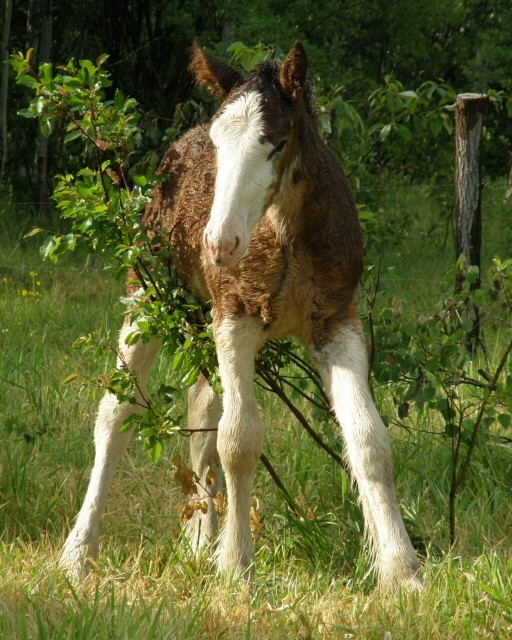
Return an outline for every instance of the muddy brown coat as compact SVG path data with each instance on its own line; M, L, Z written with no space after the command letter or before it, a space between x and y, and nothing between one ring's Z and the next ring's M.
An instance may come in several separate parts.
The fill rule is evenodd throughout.
M207 83L224 101L211 127L197 127L171 146L159 169L168 178L158 187L144 217L147 225L157 236L169 232L176 267L199 298L212 301L214 318L213 329L223 389L222 403L202 377L189 394L189 427L195 432L190 442L194 470L205 486L210 468L219 481L198 498L211 501L219 489L222 465L229 505L214 555L220 574L248 578L255 555L250 523L250 508L254 474L263 448L265 427L254 394L254 359L264 340L291 334L301 338L319 372L344 435L346 456L358 489L379 582L386 587L422 588L421 568L402 520L392 477L392 463L388 432L375 406L369 386L366 345L356 307L356 290L362 271L362 239L355 205L346 179L331 151L323 144L315 128L304 49L296 43L281 66L266 62L245 77L195 46L191 67L200 82ZM107 392L100 403L95 426L95 459L86 496L62 551L61 566L75 579L85 576L98 552L100 521L115 468L133 433L120 429L128 415L143 410L144 386L161 345L158 339L127 343L132 328L127 317L119 336L119 365L138 375L135 406ZM207 548L218 527L212 503L205 514L197 512L184 529L192 549Z
M309 97L305 91L293 101L282 86L284 71L272 63L263 63L245 81L226 65L221 86L218 82L213 89L228 101L239 94L239 84L259 86L267 90L269 106L275 122L268 118L266 135L272 142L279 141L280 129L289 129L286 150L277 162L284 172L287 163L294 162L292 186L283 193L278 183L269 201L267 211L252 234L250 245L242 261L231 269L217 268L208 258L202 240L212 205L215 185L216 157L214 146L208 134L208 125L197 126L170 147L159 168L160 173L168 175L168 180L157 187L153 201L146 210L145 223L153 230L171 229L176 268L202 301L212 300L216 319L244 314L261 320L269 340L293 334L308 344L319 345L330 339L339 325L356 315L356 289L362 273L363 247L357 212L348 182L337 160L318 134ZM210 66L215 62L219 74L218 61L195 46L191 66L200 82L211 82ZM274 213L277 198L278 220Z

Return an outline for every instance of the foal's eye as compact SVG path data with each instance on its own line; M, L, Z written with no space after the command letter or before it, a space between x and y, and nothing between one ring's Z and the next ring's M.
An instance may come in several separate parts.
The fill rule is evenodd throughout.
M274 157L278 157L280 154L284 149L287 143L287 139L283 139L277 146L276 145L269 155L269 159L273 158Z

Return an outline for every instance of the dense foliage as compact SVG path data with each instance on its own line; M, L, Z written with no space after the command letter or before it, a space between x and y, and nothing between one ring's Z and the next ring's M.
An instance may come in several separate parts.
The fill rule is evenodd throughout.
M489 91L495 101L486 118L487 138L486 160L488 169L501 174L510 164L510 95L512 91L510 75L504 71L512 66L512 54L508 41L512 20L507 0L459 0L424 2L369 0L363 3L330 1L319 3L304 0L231 3L224 0L177 2L146 0L56 3L49 0L26 0L13 5L9 36L4 43L4 53L35 47L35 62L95 59L104 52L110 53L107 67L115 86L141 104L141 134L131 160L156 161L170 138L212 109L211 101L193 89L187 69L189 45L197 35L209 49L226 56L236 55L236 44L274 43L270 49L278 57L296 38L304 41L320 99L322 123L335 149L355 172L367 182L387 164L393 171L420 179L451 171L452 141L445 131L451 127L451 116L447 110L443 121L428 117L431 109L450 106L457 91ZM1 188L19 200L26 200L27 188L32 189L36 200L42 192L34 162L34 125L15 118L16 111L26 104L27 97L11 82L6 105L6 159ZM78 149L67 146L65 160L61 137L54 131L49 139L46 179L83 160ZM389 135L388 145L382 149L382 139Z

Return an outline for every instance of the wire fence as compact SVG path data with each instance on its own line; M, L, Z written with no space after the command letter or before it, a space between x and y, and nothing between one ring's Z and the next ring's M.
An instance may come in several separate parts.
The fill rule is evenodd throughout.
M11 265L4 265L0 264L0 275L2 271L30 271L61 272L69 272L82 273L86 272L95 273L107 273L106 269L101 267L53 265L38 264L36 265L32 264L28 265L21 264ZM442 280L433 280L430 278L420 278L382 275L379 279L384 282L400 282L442 284Z
M412 191L427 191L434 192L438 190L451 189L455 197L455 181L451 182L438 183L406 184L402 185L366 187L354 188L354 192L358 194L378 192L379 193L387 192L391 193L395 192ZM45 202L26 200L28 201L6 202L7 206L12 207L52 207L56 204L52 201ZM506 179L505 177L493 183L487 182L482 183L482 189L489 191L503 191L504 195L507 189L505 185Z
M450 189L455 198L455 182L450 182L443 183L398 185L354 189L356 195L361 194L383 193L394 194L426 191L433 193ZM96 273L105 272L105 268L98 266L89 266L87 262L81 266L37 264L0 264L0 271L29 271L38 270L48 272L87 272ZM16 209L31 207L36 209L51 208L56 204L52 201L42 202L31 200L26 201L4 202L5 208ZM382 274L380 279L384 282L400 282L440 284L442 281L429 278L422 278L390 275ZM493 183L484 183L482 187L484 191L497 192L503 192L504 202L507 188L504 180ZM36 223L37 215L32 220Z
M4 265L0 264L0 270L19 270L21 271L28 270L32 271L36 269L42 271L81 272L105 272L107 269L100 267L93 267L85 266L81 267L77 266L63 266L39 264L35 265L34 264L28 265Z
M452 189L455 196L455 180L453 181L439 183L433 182L403 184L399 185L389 185L353 188L355 193L388 192L397 192L418 190L423 191L427 190L432 191L446 189ZM46 207L55 205L54 201L38 201L30 200L13 202L4 200L4 204L10 207L42 206ZM507 188L505 185L507 181L506 176L491 182L483 182L482 186L483 190L501 191L505 192Z

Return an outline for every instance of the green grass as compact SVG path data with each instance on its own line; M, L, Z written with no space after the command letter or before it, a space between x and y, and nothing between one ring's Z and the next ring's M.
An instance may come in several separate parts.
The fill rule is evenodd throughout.
M120 324L119 287L92 262L80 256L56 268L40 262L36 249L37 239L21 240L30 223L7 209L0 218L0 436L0 637L7 640L50 639L286 638L427 639L508 639L512 632L512 520L510 480L512 476L510 444L494 440L478 448L469 476L457 502L457 542L451 550L448 544L447 498L449 489L450 453L445 440L426 433L436 428L426 416L414 432L392 427L396 484L408 528L422 556L427 586L421 595L381 596L368 574L369 558L362 537L363 524L356 497L343 474L284 411L275 397L262 396L261 402L268 429L265 451L293 497L311 516L304 519L294 518L265 470L259 466L255 488L261 521L257 544L256 578L250 588L220 583L208 559L193 559L180 539L177 505L182 496L174 483L170 461L175 451L167 449L158 465L152 465L135 441L118 470L103 522L101 552L96 572L82 587L72 587L56 565L63 542L82 501L93 456L92 427L100 391L92 385L62 384L68 373L76 372L92 377L108 366L72 349L71 344L79 335L98 329L115 337ZM387 296L399 297L412 314L437 298L436 285L452 258L443 224L431 224L443 212L443 199L420 191L384 194L383 211L395 216L406 206L411 220L407 233L384 258L383 269ZM511 243L498 184L488 205L486 260L495 252L504 255ZM160 359L153 374L154 383L166 376L166 363ZM378 390L377 400L386 412L390 410L386 390ZM177 438L174 448L186 459L187 439Z
M390 226L388 233L390 240L382 249L382 282L384 291L382 299L385 304L390 296L405 301L406 305L412 304L416 314L426 311L437 298L442 278L455 261L455 226L454 219L455 197L453 184L434 185L383 186L382 190L363 192L361 198L370 200L369 208L377 214L382 224L385 220ZM482 194L482 272L486 271L491 265L492 258L497 255L503 258L510 256L510 248L512 244L512 229L510 225L511 201L503 201L508 186L504 179L485 185ZM367 259L367 264L378 264L379 257L373 252Z

